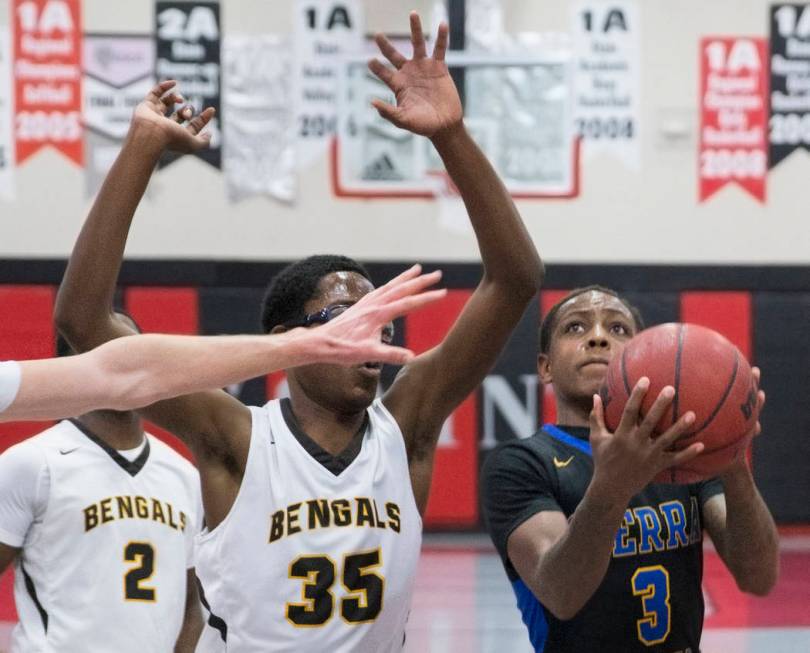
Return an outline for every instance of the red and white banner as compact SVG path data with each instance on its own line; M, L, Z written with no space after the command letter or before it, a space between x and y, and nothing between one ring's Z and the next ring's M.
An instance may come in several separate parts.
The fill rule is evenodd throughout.
M700 88L701 122L699 155L700 201L705 201L730 181L738 184L761 202L765 201L765 179L767 171L767 46L764 38L732 37L709 37L701 40L701 84Z
M82 37L80 0L13 0L14 47L16 160L19 164L46 145L53 146L79 165L83 165L83 146L81 116L81 55Z

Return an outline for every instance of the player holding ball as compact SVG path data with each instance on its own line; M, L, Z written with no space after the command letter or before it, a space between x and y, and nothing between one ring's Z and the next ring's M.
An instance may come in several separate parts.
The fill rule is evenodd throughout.
M676 387L659 385L655 366L650 367L651 378L635 376L613 433L605 426L605 410L599 392L604 388L609 365L644 326L638 310L616 292L594 285L571 292L550 310L540 327L538 373L542 384L553 384L558 425L546 425L528 439L510 441L492 452L483 471L483 502L486 525L502 558L535 651L548 653L657 651L663 653L699 653L704 611L701 583L703 567L702 534L704 527L741 590L758 595L768 594L778 577L778 540L773 520L756 487L744 453L760 428L756 418L718 477L688 484L652 483L664 470L692 470L708 443L697 437L707 418L676 404ZM691 377L678 384L678 397L694 390L701 380ZM755 389L754 417L764 404L764 393ZM756 388L760 371L750 373ZM670 479L692 478L670 473Z

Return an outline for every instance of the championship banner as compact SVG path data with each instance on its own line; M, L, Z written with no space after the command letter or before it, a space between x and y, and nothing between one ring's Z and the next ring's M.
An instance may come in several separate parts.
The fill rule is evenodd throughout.
M701 81L700 86L701 120L699 155L700 201L704 201L730 182L735 182L760 201L765 201L767 163L766 124L767 84L765 63L767 49L765 38L709 37L701 40Z
M770 23L770 109L769 132L769 168L773 168L798 148L810 149L810 4L777 4L771 6Z
M44 146L53 146L79 165L83 165L83 150L81 116L81 75L80 64L82 33L80 0L13 0L12 7L14 31L15 110L16 162L21 163Z
M7 26L1 26L0 31L0 198L10 200L15 198L13 164L14 160L12 131L11 80L11 49L10 34Z
M85 34L83 50L84 85L84 109L86 165L86 192L89 197L97 192L116 156L127 133L135 107L140 103L153 85L155 64L154 41L150 35L111 35Z
M624 0L608 3L591 0L580 0L571 6L572 44L575 63L574 84L574 108L576 129L582 140L583 151L587 159L604 152L619 158L629 168L638 170L640 165L640 100L641 24L638 3L634 0Z
M298 170L307 167L326 153L336 131L339 77L341 73L341 56L362 53L364 49L364 22L362 6L358 0L296 0L294 18L294 62L295 98L297 118L296 132L298 141L296 153Z
M269 36L227 36L223 43L223 103L228 119L223 126L223 167L229 200L237 201L256 195L266 195L288 203L295 199L296 186L295 165L295 114L289 100L292 94L292 55L289 42L285 39Z
M156 4L156 76L157 80L174 79L178 81L178 90L193 107L196 113L211 105L218 112L205 129L211 133L211 146L193 154L217 168L221 168L221 140L220 125L222 121L220 99L221 85L220 44L220 7L218 2L169 2L158 0ZM179 157L175 155L162 158L161 166L167 165Z

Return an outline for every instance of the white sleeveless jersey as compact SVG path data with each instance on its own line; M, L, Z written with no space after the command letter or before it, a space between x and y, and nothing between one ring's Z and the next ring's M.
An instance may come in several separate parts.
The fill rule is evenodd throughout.
M297 439L283 415L279 400L252 409L252 433L246 469L236 500L223 523L198 538L196 570L203 589L207 622L197 652L253 653L257 652L333 653L352 652L385 653L402 650L421 541L422 522L413 496L404 440L396 421L378 399L368 410L369 420L358 456L337 476L314 458Z
M28 529L15 565L14 594L20 620L12 635L12 653L140 653L173 651L182 623L186 599L187 568L193 567L193 543L201 522L198 473L192 465L160 440L147 435L147 444L140 456L132 463L99 440L95 440L67 420L16 446L40 448L49 482L45 512Z

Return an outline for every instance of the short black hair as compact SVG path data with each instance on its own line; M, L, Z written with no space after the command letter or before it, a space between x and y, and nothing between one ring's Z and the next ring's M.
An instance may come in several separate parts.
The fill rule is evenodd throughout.
M553 331L556 325L556 319L561 307L574 298L589 292L598 292L613 296L626 306L633 318L637 331L644 330L644 321L639 309L623 296L613 289L594 284L573 290L552 306L542 321L538 334L538 351L542 354L547 354L550 348Z
M264 332L269 333L276 325L283 325L304 318L304 304L314 298L319 283L324 276L336 272L356 272L371 282L371 277L363 265L348 257L337 255L314 255L287 266L271 280L262 303L261 324Z
M57 332L56 339L56 357L60 358L74 355L76 353L69 344L62 334ZM137 333L142 333L142 330L134 318L126 311L122 309L116 308L112 311L120 318L123 318L123 320L130 323Z

